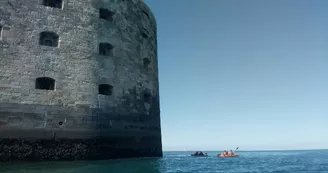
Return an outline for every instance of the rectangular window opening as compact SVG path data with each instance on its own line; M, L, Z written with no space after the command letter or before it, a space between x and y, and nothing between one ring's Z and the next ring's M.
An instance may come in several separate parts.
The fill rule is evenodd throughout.
M62 9L63 5L63 0L43 0L43 5L46 6L54 8L57 8Z
M111 11L107 10L109 9L100 8L99 11L99 18L104 19L108 21L113 21L113 17L115 13Z
M2 39L3 28L1 24L0 27L0 39Z
M150 18L148 13L147 12L143 10L142 12L146 17L147 18L149 19Z
M98 87L98 94L103 95L109 96L112 95L113 90L113 86L106 84L100 84Z

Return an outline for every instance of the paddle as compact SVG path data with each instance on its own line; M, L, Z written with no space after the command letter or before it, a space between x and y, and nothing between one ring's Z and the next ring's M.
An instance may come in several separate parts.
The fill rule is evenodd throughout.
M235 153L239 148L238 146L235 150Z

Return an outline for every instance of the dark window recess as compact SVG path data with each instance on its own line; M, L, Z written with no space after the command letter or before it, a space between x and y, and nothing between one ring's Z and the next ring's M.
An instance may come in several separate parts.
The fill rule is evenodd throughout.
M43 0L43 5L46 6L54 8L60 8L61 9L62 8L63 0Z
M151 102L151 94L149 93L145 93L144 96L144 102L149 103Z
M148 34L149 36L149 32L145 29L144 28L141 32L141 36L146 39L149 37Z
M113 52L113 48L114 48L111 44L107 43L100 43L99 46L99 54L101 55L108 56L112 56Z
M54 90L55 88L55 80L51 78L45 77L39 77L41 78L37 78L36 81L35 87L36 89L49 90Z
M63 122L61 121L58 123L61 127L63 124Z
M40 37L39 44L45 46L58 47L59 37L56 33L53 32L49 32L48 31L40 33Z
M150 18L148 13L147 12L143 10L142 13L149 19Z
M112 95L113 86L106 84L100 84L99 87L99 94L102 95L108 95L106 96Z
M146 69L148 69L150 64L150 60L148 58L144 58L143 61L143 67Z
M0 24L0 38L2 38L2 32L3 28Z
M100 8L99 11L99 18L104 19L109 21L113 21L113 17L115 13L111 11L107 10L109 9Z

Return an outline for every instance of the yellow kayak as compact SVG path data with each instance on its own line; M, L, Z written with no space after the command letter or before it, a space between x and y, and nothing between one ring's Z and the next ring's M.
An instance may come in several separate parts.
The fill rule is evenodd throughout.
M218 154L218 157L239 157L239 155L237 154L232 155L228 155Z

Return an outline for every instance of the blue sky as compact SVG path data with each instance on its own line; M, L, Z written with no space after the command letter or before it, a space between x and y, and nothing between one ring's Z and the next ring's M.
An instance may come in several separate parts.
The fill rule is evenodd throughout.
M243 150L282 149L305 149L328 148L328 10L328 0L322 0L246 0L145 0L156 16L158 31L158 44L162 130L163 150L218 150L234 148L238 146Z

